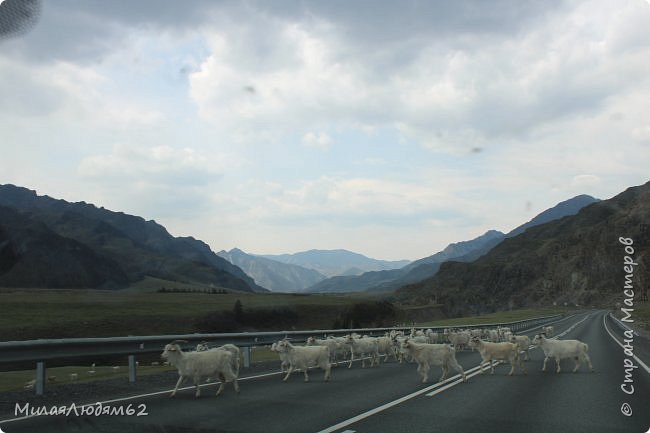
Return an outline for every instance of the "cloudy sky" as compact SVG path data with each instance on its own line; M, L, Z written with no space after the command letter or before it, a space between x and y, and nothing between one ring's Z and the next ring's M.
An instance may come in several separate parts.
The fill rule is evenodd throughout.
M115 1L44 1L34 28L21 34L0 34L0 183L14 183L60 199L86 202L156 220L176 236L193 236L208 242L214 251L236 247L252 253L289 253L303 250L344 248L380 259L416 259L432 254L452 242L474 238L489 229L508 231L556 203L582 193L605 199L650 179L650 4L644 0L551 2L514 0L430 1Z

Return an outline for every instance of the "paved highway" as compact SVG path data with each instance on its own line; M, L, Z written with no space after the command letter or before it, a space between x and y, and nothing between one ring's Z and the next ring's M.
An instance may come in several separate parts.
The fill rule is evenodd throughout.
M637 365L648 360L642 358L647 351L647 342L636 336L633 344L641 359L629 357L614 338L623 343L623 330L602 312L593 311L566 318L554 324L557 333L563 333L561 339L579 339L589 344L589 351L596 373L589 373L586 366L572 375L573 360L562 361L563 372L557 375L551 362L547 372L540 372L544 353L539 348L532 349L527 375L506 376L509 366L499 365L494 376L476 374L475 369L480 359L479 354L468 351L457 354L457 358L471 377L466 384L452 378L442 384L420 384L415 364L384 363L378 368L362 369L356 364L350 369L339 367L332 370L332 381L324 384L321 370L312 370L309 383L302 383L302 373L295 373L285 384L278 373L260 374L240 380L241 392L238 396L229 385L223 395L214 398L215 384L202 388L202 397L196 400L191 389L182 390L174 399L168 398L168 392L104 403L104 407L145 409L147 416L43 416L0 423L0 428L7 433L30 432L244 432L292 433L463 432L556 432L560 433L597 432L646 433L650 427L650 372L644 366L632 367L626 390L634 385L634 394L628 395L620 389L625 379L625 362ZM621 408L625 402L629 405L631 416L623 415ZM0 414L1 419L11 418L14 414ZM433 376L435 381L440 371L434 368Z

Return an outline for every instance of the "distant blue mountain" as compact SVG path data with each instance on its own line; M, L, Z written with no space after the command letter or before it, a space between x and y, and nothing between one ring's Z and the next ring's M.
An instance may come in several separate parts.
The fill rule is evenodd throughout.
M259 256L248 254L236 248L229 251L221 251L216 254L240 268L248 275L253 278L257 284L274 292L301 292L308 287L313 285L327 278L317 271L293 264L289 264Z
M315 293L322 292L386 291L394 291L405 285L415 283L434 276L438 271L441 264L448 261L471 262L482 256L507 238L514 237L524 232L529 228L568 216L577 214L582 208L599 200L587 195L581 195L559 203L555 206L539 214L531 220L506 234L495 230L491 230L474 239L450 244L444 250L406 265L400 269L376 272L367 272L358 276L338 276L324 280L308 288L307 291Z
M358 275L364 272L387 270L400 268L410 263L408 260L394 261L388 261L369 258L363 255L342 249L332 250L315 250L311 250L292 254L272 255L265 255L259 256L289 264L296 265L315 270L328 277L353 274Z

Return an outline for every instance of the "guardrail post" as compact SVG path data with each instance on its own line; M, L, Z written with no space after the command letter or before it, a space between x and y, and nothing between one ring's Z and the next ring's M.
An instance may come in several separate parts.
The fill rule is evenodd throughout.
M36 367L36 376L35 389L36 395L42 396L44 392L45 380L45 372L46 374L45 363L42 361L38 361Z
M136 366L135 355L128 355L128 362L129 378L129 382L131 383L135 383L136 381Z
M243 352L244 366L246 368L250 367L250 360L251 350L250 346L246 346L243 348Z

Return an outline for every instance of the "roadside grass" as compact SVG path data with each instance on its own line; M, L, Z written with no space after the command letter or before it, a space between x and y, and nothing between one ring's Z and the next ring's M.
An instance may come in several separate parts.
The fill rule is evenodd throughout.
M124 365L120 367L118 371L114 370L112 366L98 366L93 369L86 365L82 366L76 366L54 367L46 369L47 387L65 384L87 383L97 381L120 378L128 381L128 367ZM29 382L35 380L35 369L30 370L22 370L16 371L0 372L0 392L20 391L26 389L33 389L28 386ZM137 367L137 375L139 376L164 373L163 372L175 370L174 367L161 365L157 366L141 365ZM70 374L77 374L77 380L71 378ZM88 373L93 370L96 373Z
M429 322L417 323L415 327L448 326L489 324L513 322L538 317L560 314L566 314L576 309L565 307L542 307L544 308L524 309L500 312L485 315L430 321Z
M633 316L634 320L640 322L641 325L645 330L650 331L650 302L646 302L644 303L638 303L634 305L634 311Z
M97 366L93 368L87 365L70 366L46 368L47 387L65 384L78 384L120 378L128 381L128 366L121 364L117 370L112 366ZM0 372L0 392L6 392L19 391L33 388L27 387L30 381L35 381L35 369L28 370L6 371ZM270 346L257 346L252 348L250 360L251 364L260 362L279 361L278 355L270 350ZM137 367L137 376L142 376L162 373L177 370L173 366L141 364ZM76 374L77 378L73 379L70 374ZM243 367L243 358L240 363Z

